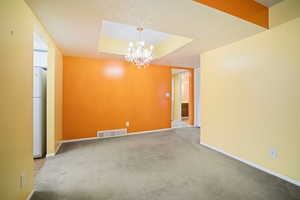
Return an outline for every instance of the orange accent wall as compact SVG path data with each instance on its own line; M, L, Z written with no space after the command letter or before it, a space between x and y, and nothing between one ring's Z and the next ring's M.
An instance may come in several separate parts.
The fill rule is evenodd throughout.
M269 28L269 8L253 0L194 0L194 1L222 11L232 15L253 23L263 27L265 28Z
M63 89L63 140L91 137L96 137L96 130L106 130L126 128L125 122L129 120L130 124L128 128L128 132L133 132L169 128L171 127L171 96L166 98L166 92L171 93L171 67L167 66L163 66L151 65L145 69L138 69L133 65L123 61L74 57L63 57L64 70L63 81L64 84Z

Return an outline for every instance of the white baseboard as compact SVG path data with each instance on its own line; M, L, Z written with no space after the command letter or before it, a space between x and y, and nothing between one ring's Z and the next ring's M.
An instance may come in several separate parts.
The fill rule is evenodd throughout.
M171 124L173 129L180 128L189 128L196 127L194 125L186 124L185 124L174 126L174 124L182 122L181 123L183 122L180 120L172 120Z
M74 142L87 141L91 140L102 139L101 137L89 137L87 138L74 139L68 140L63 140L62 139L61 144ZM120 137L118 136L110 136L113 137ZM106 136L105 138L107 138Z
M55 153L49 153L51 154L46 154L46 159L49 158L56 156L55 155Z
M145 134L153 133L157 132L161 132L173 130L176 128L166 128L164 129L159 129L147 131L134 132L128 133L124 135L113 136L103 137L96 137L82 138L78 139L66 140L61 141L61 144L66 143L74 142L85 141L101 139L111 138L120 137L136 135Z
M224 151L211 146L207 144L201 142L200 144L206 147L216 151L230 157L242 162L248 165L258 169L272 175L277 177L281 179L291 183L295 185L300 186L300 181L298 181L294 179L288 177L274 172L266 168L260 166L256 164L246 160L240 158Z
M174 128L166 128L164 129L159 129L147 131L133 132L126 135L124 136L137 135L142 134L146 134L160 132L170 131L176 129Z
M46 158L50 158L55 156L58 152L62 144L61 142L60 142L56 149L54 153L46 154Z
M26 200L31 200L32 196L33 196L34 190L32 190L30 194L27 196Z

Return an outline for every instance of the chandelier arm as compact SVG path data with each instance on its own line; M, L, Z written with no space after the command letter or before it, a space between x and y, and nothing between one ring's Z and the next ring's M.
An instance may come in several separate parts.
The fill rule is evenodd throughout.
M144 68L149 65L149 64L153 59L153 45L149 45L151 46L148 48L145 46L145 42L143 41L142 40L142 33L143 29L142 27L138 27L137 30L139 33L139 41L138 41L135 43L131 43L129 44L129 48L126 56L125 57L126 60L133 63L139 68L143 67Z

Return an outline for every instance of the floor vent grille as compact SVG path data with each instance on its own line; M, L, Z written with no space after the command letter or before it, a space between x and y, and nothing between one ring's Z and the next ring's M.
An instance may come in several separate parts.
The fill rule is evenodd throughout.
M127 129L115 129L113 130L109 130L97 131L97 137L107 137L118 136L125 135L127 133Z

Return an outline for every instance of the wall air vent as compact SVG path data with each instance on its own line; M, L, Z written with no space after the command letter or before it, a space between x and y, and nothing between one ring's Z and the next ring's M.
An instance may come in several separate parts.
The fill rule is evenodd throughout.
M127 129L125 128L126 129L121 129L107 130L97 131L97 137L106 137L121 136L127 134Z

